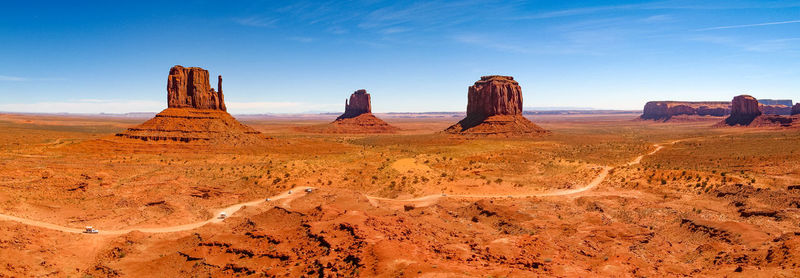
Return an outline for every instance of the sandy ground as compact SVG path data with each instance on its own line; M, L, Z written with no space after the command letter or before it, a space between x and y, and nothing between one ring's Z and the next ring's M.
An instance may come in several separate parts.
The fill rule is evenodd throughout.
M248 117L239 120L271 136L268 143L255 148L229 148L201 145L115 143L111 135L139 122L130 118L39 115L0 115L0 246L0 273L9 276L164 276L326 276L525 277L550 276L577 277L681 276L796 277L800 242L800 131L736 128L709 129L716 119L663 123L634 120L631 115L549 115L529 117L552 134L525 139L463 139L438 133L459 118L432 114L424 117L382 117L401 131L393 135L323 135L298 132L296 126L325 124L326 118ZM83 225L99 229L99 234L81 234ZM223 220L217 217L222 210L231 216Z

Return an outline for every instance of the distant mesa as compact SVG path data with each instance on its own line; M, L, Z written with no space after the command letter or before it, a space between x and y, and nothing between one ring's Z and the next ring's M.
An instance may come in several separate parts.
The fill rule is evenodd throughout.
M669 120L673 117L681 115L698 116L708 116L723 117L730 114L730 102L724 101L696 102L664 101L650 101L644 105L643 113L640 117L641 119L650 120Z
M758 101L761 105L772 106L783 106L792 107L793 103L793 99L758 99Z
M468 95L467 116L459 122L445 130L445 133L470 135L503 136L540 135L548 132L522 116L522 99L521 86L510 76L491 75L483 77L468 88Z
M668 121L677 116L700 117L725 117L731 114L732 107L732 103L728 101L714 101L700 102L678 101L650 101L645 104L641 118L647 120ZM784 100L762 99L758 101L758 108L763 114L778 115L791 115L791 106L792 100Z
M116 135L119 139L130 139L138 141L153 142L210 143L217 143L231 145L258 143L266 139L261 133L239 122L227 112L222 91L222 76L218 77L217 91L210 87L208 71L198 67L184 67L177 65L170 69L167 85L167 97L168 107L153 118L138 126L129 129Z
M800 116L796 115L791 116L779 115L763 113L764 106L759 104L757 99L749 95L741 95L733 98L731 105L731 115L723 121L714 126L716 127L733 126L760 127L800 127Z
M791 115L796 115L800 114L800 103L798 103L793 106L791 111Z
M371 109L371 95L364 89L360 89L351 94L349 100L345 99L345 112L330 123L322 126L315 126L304 128L300 128L301 131L320 133L363 134L384 133L396 133L399 129L389 124L372 114Z

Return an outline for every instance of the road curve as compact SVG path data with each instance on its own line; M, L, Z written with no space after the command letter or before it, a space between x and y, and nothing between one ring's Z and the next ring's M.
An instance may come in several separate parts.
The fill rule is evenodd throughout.
M443 197L468 198L499 198L504 197L517 198L559 196L572 195L593 189L605 180L608 175L610 170L614 168L610 166L603 166L601 172L588 185L578 188L541 193L502 195L439 195L435 194L409 199L396 199L371 196L365 196L371 201L381 201L397 203L423 203L430 204ZM266 198L238 204L214 211L213 218L207 220L188 224L164 227L148 228L133 228L117 230L100 230L98 234L105 235L120 235L135 231L147 233L168 233L192 230L211 223L218 223L225 220L218 217L219 213L225 212L230 216L237 212L246 206L252 206L259 205L266 202ZM27 219L5 214L0 214L0 220L4 220L18 222L27 225L70 233L84 233L83 229L67 227L35 220ZM288 205L290 201L305 195L305 189L310 187L296 187L280 194L268 198L273 202L283 200L282 205ZM653 155L664 148L663 144L655 144L655 149L647 154L641 155L626 164L629 166L639 164L645 156ZM673 144L687 139L673 141L666 144Z
M213 218L203 221L181 225L164 227L148 228L132 228L117 230L104 230L100 229L98 234L105 235L117 235L126 234L130 232L137 231L148 233L168 233L192 230L211 223L218 223L225 220L217 216L222 212L226 212L229 216L240 210L246 206L252 206L259 205L266 202L266 198L233 205L220 209L214 211ZM14 216L5 214L0 214L0 220L5 220L18 222L27 225L65 232L70 233L83 233L84 229L72 228L58 225ZM305 189L310 187L295 187L283 193L268 198L271 202L283 200L285 205L292 200L306 195Z
M395 199L370 196L365 196L371 201L381 201L393 203L415 203L418 205L428 205L433 203L438 199L447 197L458 198L518 198L539 197L562 196L571 195L587 191L596 187L606 179L610 171L616 167L608 166L602 166L601 172L591 182L584 186L579 188L539 193L530 193L498 195L456 195L434 194L408 199ZM645 154L638 156L626 164L628 166L639 164L644 157L652 155L663 149L666 144L670 145L688 139L681 139L672 141L668 143L654 144L655 149Z

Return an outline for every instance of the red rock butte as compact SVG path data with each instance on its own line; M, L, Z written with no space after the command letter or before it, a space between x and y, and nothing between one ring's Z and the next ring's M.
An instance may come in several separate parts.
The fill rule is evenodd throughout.
M217 91L210 87L208 71L197 67L184 67L177 65L170 69L167 85L167 97L168 107L153 118L138 126L128 129L124 132L116 135L119 139L131 139L139 141L156 142L213 143L232 145L257 143L267 138L259 132L239 122L232 116L226 112L222 90L222 76L218 77Z
M498 136L540 135L548 132L522 116L522 99L521 86L510 76L504 76L495 75L491 76L484 76L468 89L467 117L445 130L446 133L457 134Z
M731 115L721 122L715 125L715 127L736 126L759 127L779 127L783 128L792 127L796 128L800 126L800 116L796 115L789 116L779 115L763 112L765 106L759 104L757 99L749 95L741 95L733 98L731 105ZM778 106L769 106L773 108Z
M364 89L360 89L351 94L350 99L345 101L345 112L332 122L326 125L306 128L302 128L303 131L322 133L362 134L379 133L395 133L399 129L374 116L371 112L371 95Z

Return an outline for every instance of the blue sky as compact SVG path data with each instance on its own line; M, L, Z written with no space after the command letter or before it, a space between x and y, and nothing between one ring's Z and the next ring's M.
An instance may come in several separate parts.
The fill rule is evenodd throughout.
M682 0L650 1L388 1L366 0L362 1L17 1L4 3L0 15L0 111L55 112L79 113L157 111L166 107L166 78L171 65L198 66L208 69L212 76L222 73L227 104L231 113L290 113L312 111L342 111L344 99L356 89L365 88L372 94L374 112L465 111L467 87L483 75L496 74L512 75L522 84L525 107L588 107L608 109L640 109L647 100L726 100L745 92L760 98L800 98L800 1L690 1Z

